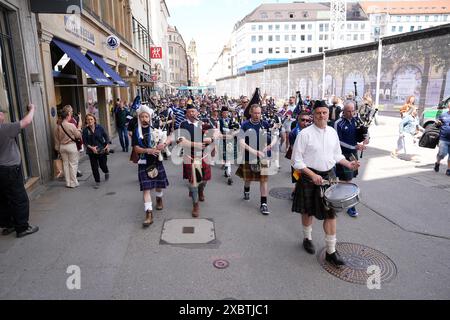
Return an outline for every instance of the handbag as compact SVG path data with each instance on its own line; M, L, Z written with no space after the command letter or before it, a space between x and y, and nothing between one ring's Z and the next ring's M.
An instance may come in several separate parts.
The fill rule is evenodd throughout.
M293 149L291 145L288 149L288 150L285 156L286 159L292 160L292 157Z
M83 147L83 143L82 139L75 139L70 136L64 128L61 122L61 127L66 135L74 142L76 143L77 149L79 151L81 151Z
M62 178L64 175L63 166L63 162L59 154L58 157L58 158L54 160L53 161L54 178L57 179Z

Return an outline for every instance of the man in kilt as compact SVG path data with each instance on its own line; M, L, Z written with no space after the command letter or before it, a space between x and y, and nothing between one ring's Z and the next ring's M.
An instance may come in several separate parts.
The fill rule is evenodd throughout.
M161 130L156 128L151 128L151 120L154 112L148 107L143 104L138 111L138 126L133 133L132 144L134 151L139 155L138 168L138 173L141 191L143 192L145 213L146 217L142 227L146 228L153 224L153 207L151 191L155 189L156 201L156 210L163 210L163 189L166 189L169 184L163 163L159 160L159 156L162 150L167 147L167 143L160 144L159 138L162 134Z
M268 195L268 173L269 167L267 159L271 157L272 142L270 129L270 125L266 121L262 121L262 110L261 106L257 104L253 104L250 108L250 119L242 124L240 133L238 137L239 145L245 152L245 157L243 162L239 167L236 173L237 176L244 180L244 200L250 201L250 190L251 182L260 182L261 202L260 213L266 216L270 214L267 201ZM278 142L275 139L274 143Z
M313 125L301 131L294 145L292 159L292 164L295 170L301 171L301 177L297 184L293 204L292 211L302 214L302 219L304 235L303 247L309 254L315 254L315 249L312 240L312 231L313 217L319 220L324 220L324 230L326 234L325 240L327 249L326 256L326 260L331 263L338 266L345 264L336 249L336 213L333 209L327 208L324 203L323 195L327 184L323 180L335 180L334 167L338 163L352 170L357 170L360 165L357 161L349 162L342 154L339 138L335 130L327 125L329 117L329 110L325 101L316 101L313 112L314 121Z
M187 105L186 118L187 120L181 123L176 135L176 138L181 147L186 148L184 152L183 167L183 178L189 181L189 189L193 202L192 216L197 219L200 214L199 201L204 203L205 199L204 193L207 182L211 180L211 168L206 159L207 153L204 151L208 145L213 144L214 140L205 136L208 134L206 127L204 129L202 122L198 119L199 113L193 104Z
M233 180L231 174L231 167L232 163L237 159L237 138L236 136L239 132L240 125L236 122L233 122L233 119L229 117L229 111L228 107L224 106L221 110L220 127L220 132L222 136L221 143L223 147L218 149L222 151L222 160L224 164L224 175L227 180L228 185L233 185Z

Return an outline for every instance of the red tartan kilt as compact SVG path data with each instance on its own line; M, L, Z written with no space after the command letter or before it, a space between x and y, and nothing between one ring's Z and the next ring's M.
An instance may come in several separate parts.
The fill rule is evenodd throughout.
M211 172L211 168L203 159L202 164L202 174L203 178L202 181L210 181L212 177ZM193 182L192 179L192 164L183 164L183 179L187 180L191 183Z

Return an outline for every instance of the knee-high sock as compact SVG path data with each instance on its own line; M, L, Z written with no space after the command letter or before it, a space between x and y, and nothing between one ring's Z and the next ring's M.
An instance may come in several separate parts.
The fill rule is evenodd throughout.
M303 226L303 228L304 238L309 240L312 241L312 230L313 230L312 226L307 226L309 227Z
M333 254L335 251L336 253L336 244L337 242L336 235L326 235L325 242L326 242L327 252L329 254Z

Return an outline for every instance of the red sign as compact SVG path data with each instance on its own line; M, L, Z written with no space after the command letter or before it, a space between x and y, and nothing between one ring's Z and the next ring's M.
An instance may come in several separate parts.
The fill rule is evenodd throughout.
M162 59L162 53L163 55L162 48L163 47L152 47L151 50L151 59Z

